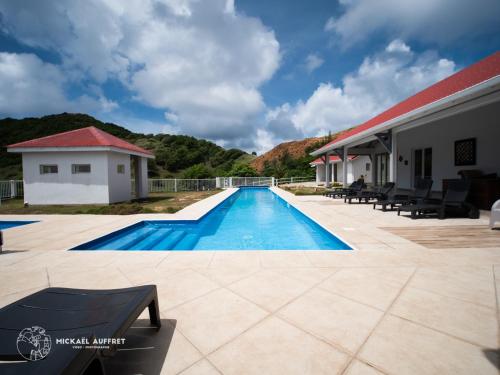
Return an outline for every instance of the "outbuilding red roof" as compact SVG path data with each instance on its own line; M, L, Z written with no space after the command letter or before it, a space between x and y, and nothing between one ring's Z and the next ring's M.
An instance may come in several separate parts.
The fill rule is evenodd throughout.
M151 152L140 147L125 141L93 126L89 127L83 128L27 141L9 145L8 148L27 148L78 147L113 147L128 151L150 155L154 155Z
M330 163L332 163L337 162L341 160L339 156L334 155L330 155L329 159ZM310 164L319 165L323 165L324 163L321 157L320 157L311 162ZM348 158L349 162L350 161L354 159L358 156L355 155L349 155Z
M339 135L336 139L319 149L320 150L381 124L449 96L493 78L500 75L500 51L499 51L434 84L412 96L397 104L385 111L354 128Z

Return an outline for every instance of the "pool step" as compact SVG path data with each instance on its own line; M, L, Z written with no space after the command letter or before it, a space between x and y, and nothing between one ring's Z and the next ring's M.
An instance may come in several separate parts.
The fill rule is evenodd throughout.
M188 233L188 234L184 236L184 238L178 242L176 246L175 245L176 250L192 250L194 246L195 246L199 239L199 235L195 233Z
M155 228L148 227L144 227L137 230L135 230L123 236L109 242L105 246L101 247L102 249L115 250L125 250L130 249L130 247L139 242L150 235L155 232Z
M165 250L172 250L177 244L179 242L186 236L187 232L182 230L174 230L173 232L168 235L161 241L157 243L155 247L156 249Z
M155 232L134 245L132 250L153 250L157 244L165 238L175 230L168 228L155 228Z

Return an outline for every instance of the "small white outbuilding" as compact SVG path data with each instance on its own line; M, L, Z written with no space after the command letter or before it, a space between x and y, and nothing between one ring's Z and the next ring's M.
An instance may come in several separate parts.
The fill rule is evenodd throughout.
M64 204L106 204L147 197L148 191L147 158L155 158L151 152L123 140L94 127L88 127L14 144L8 146L8 152L15 152L22 153L22 159L24 186L24 198L27 203L35 205ZM132 176L134 180L135 196L132 195Z

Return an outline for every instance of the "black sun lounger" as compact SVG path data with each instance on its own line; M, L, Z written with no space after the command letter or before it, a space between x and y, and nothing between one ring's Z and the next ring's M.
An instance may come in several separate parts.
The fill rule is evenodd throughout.
M470 204L466 202L466 200L470 190L470 181L466 180L449 181L448 189L443 199L439 200L428 199L418 203L409 205L403 205L398 208L398 216L402 212L410 212L412 220L413 219L417 218L417 215L423 215L431 213L437 213L439 219L444 219L446 215L446 211L450 209L465 211L467 211L470 218L478 218L478 210Z
M356 181L346 188L336 188L329 192L324 194L328 197L335 198L340 198L344 196L349 194L353 194L362 190L365 186L362 182Z
M68 351L66 344L57 344L56 340L91 336L97 339L119 339L124 337L125 333L147 306L149 310L150 322L159 330L161 326L156 285L146 285L137 287L109 290L91 290L60 288L46 288L0 309L0 361L22 361L32 353L29 345L18 346L19 333L25 329L37 331L39 326L44 330L44 334L50 336L51 348L44 358L36 361L13 363L6 362L0 363L0 374L7 370L11 374L37 373L37 367L43 367L44 371L38 373L65 374L81 374L90 366L103 367L95 364L103 357L114 355L118 347L113 343L107 348L99 348L94 352L90 349L81 350L72 348Z
M418 179L415 184L415 189L412 195L397 194L389 198L379 200L373 204L373 210L378 205L382 206L382 210L386 212L388 205L392 211L392 209L397 206L412 204L421 202L429 197L433 183L433 181L429 179Z
M348 201L349 204L351 204L353 199L357 199L360 204L363 200L367 203L372 199L376 199L380 200L383 199L387 199L388 195L395 185L396 184L392 182L388 182L381 187L379 187L373 190L362 190L358 192L353 194L349 194L345 196L344 201Z

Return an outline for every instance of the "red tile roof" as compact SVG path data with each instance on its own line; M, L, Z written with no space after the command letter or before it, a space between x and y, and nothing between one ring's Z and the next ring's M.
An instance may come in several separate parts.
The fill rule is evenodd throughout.
M333 141L319 149L320 150L336 143L391 120L451 95L476 85L494 77L500 75L500 51L499 51L440 81L397 104L385 111L354 128L341 134Z
M330 163L335 162L337 162L341 160L339 156L334 155L330 155L329 159ZM320 157L311 162L310 164L319 165L323 165L324 163L321 157ZM354 155L349 155L348 158L349 162L350 161L356 158L358 156Z
M9 145L8 148L40 148L63 147L113 147L128 151L150 155L154 155L151 152L121 139L92 126L85 128L69 131L27 141Z

